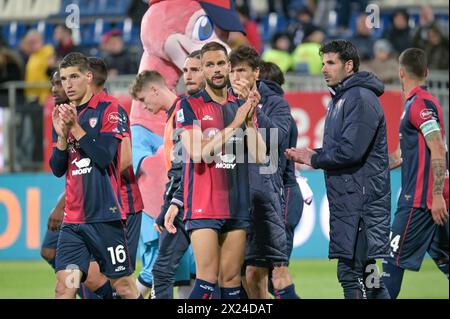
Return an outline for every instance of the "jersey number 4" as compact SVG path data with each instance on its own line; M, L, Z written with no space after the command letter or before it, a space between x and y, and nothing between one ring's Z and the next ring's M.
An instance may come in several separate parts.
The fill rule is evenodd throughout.
M390 232L390 245L391 247L393 252L396 253L399 247L400 237L402 236L398 235L396 235L393 239L392 236L392 232Z

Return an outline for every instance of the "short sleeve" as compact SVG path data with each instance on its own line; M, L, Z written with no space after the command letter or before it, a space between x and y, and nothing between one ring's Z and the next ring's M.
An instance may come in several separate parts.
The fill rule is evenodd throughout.
M438 115L436 106L430 101L422 99L416 99L411 106L409 116L409 120L414 127L418 130L421 130L421 126L429 121L433 121L438 122Z
M197 118L194 112L191 104L188 99L182 99L179 104L179 108L178 106L175 111L176 113L175 115L176 127L179 128L189 129L193 127Z
M105 108L102 120L102 126L100 130L100 134L104 135L102 134L113 136L121 140L123 137L121 130L123 125L121 123L123 120L119 104L111 103Z

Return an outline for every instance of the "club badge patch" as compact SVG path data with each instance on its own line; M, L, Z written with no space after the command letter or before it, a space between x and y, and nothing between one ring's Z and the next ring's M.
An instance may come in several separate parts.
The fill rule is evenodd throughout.
M89 125L93 128L97 125L98 121L98 118L97 117L93 117L89 119Z

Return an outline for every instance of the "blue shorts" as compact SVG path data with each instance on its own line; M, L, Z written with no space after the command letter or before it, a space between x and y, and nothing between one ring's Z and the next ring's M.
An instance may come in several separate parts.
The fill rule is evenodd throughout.
M46 248L55 249L57 248L58 236L59 238L60 231L59 230L55 231L52 231L47 229L43 242L41 246L42 248Z
M138 212L136 213L127 215L127 235L129 251L131 262L132 268L134 272L136 262L136 258L139 241L141 226L142 212Z
M429 252L432 257L443 255L448 257L448 231L445 237L445 228L435 224L432 218L431 211L427 209L406 207L399 207L396 212L393 223L391 227L390 246L390 255L387 259L387 261L401 268L415 271L419 271L426 252Z
M288 265L287 248L287 239L285 227L284 214L282 196L274 191L263 192L260 190L251 190L252 204L251 223L251 227L247 237L246 251L245 256L245 265L249 265L258 267L271 268L275 266L283 266Z
M304 201L300 189L301 188L297 184L286 188L286 197L284 211L284 216L286 233L287 241L287 256L289 260L293 249L293 244L295 229L299 223L303 212Z
M203 229L207 228L212 229L216 231L221 234L235 230L240 229L247 231L250 225L249 220L235 219L189 219L185 221L185 227L186 231L190 233L196 229Z
M132 272L131 260L129 255L125 223L121 220L117 221L82 224L63 224L61 228L56 253L56 264L55 271L78 268L83 272L83 279L87 277L91 256L91 254L98 263L101 271L107 278L114 279L130 275Z

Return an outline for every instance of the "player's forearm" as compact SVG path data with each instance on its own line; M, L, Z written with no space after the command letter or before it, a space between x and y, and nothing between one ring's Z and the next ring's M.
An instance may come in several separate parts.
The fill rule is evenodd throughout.
M203 160L215 154L221 153L224 144L235 134L238 127L240 127L233 123L227 127L214 136L211 140L202 140L202 150L201 154Z
M391 170L401 166L402 163L401 158L401 151L399 146L395 151L390 154L389 155L389 167Z
M101 136L94 138L86 134L79 141L81 149L89 156L100 169L106 169L108 166L114 159L117 153L118 141L116 137L110 136Z
M84 136L87 134L81 126L77 123L75 123L71 129L71 132L75 139L78 141Z
M444 182L446 171L446 151L444 143L442 139L440 130L433 132L426 135L425 138L428 147L430 151L430 156L432 169L433 179L433 195L443 195Z
M444 182L446 171L446 167L445 152L442 153L444 154L437 154L431 155L431 160L433 179L433 195L441 195L443 194Z
M59 150L64 151L66 150L68 145L67 143L67 139L63 137L58 136L58 137L57 141L56 146Z
M247 136L247 144L250 155L254 159L257 164L262 163L264 162L267 150L266 144L265 144L264 140L254 125L248 125L247 128L246 132Z
M122 174L127 171L127 170L132 164L132 156L131 145L129 137L125 137L122 139L121 146L120 169L121 174Z
M66 150L61 150L57 148L54 148L49 163L53 173L55 176L59 177L63 176L66 172L68 167L68 151Z
M66 193L64 192L60 197L55 207L56 209L61 210L63 211L65 207L66 197Z

